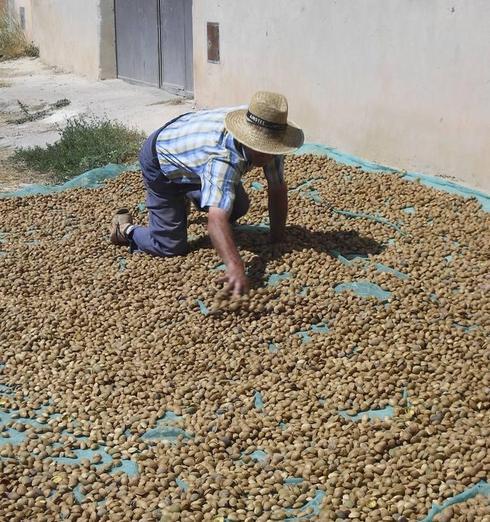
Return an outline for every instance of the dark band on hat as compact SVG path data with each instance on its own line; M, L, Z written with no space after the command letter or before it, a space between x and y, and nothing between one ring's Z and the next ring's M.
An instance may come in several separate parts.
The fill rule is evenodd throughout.
M265 128L273 130L283 130L287 128L287 123L277 123L262 119L249 111L247 111L246 117L248 122L259 126Z

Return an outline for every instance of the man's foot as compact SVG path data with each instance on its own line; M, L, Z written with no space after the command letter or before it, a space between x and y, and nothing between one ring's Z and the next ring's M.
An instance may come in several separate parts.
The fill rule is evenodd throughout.
M110 240L114 245L123 246L129 246L129 240L125 233L126 229L133 223L132 218L127 208L122 208L117 211L113 218L112 223L110 230Z

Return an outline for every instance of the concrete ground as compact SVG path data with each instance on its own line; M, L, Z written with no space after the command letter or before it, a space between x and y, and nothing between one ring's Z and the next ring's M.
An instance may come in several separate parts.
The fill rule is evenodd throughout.
M55 141L59 138L58 128L63 126L68 119L77 115L86 114L107 117L143 131L148 134L170 119L184 112L188 112L194 109L193 101L183 99L158 88L133 85L118 79L99 81L90 80L74 74L61 72L44 64L37 58L22 58L22 59L0 62L0 192L14 189L27 183L43 181L43 177L36 173L19 172L8 165L8 158L16 148L47 144ZM43 110L43 117L35 120L19 123L26 115L26 110L30 115ZM58 108L53 105L62 100L69 100L70 104Z

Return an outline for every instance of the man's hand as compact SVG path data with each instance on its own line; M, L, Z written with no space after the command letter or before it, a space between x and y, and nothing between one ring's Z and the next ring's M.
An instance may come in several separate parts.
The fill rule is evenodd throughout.
M244 266L234 241L232 231L229 222L229 213L217 207L210 207L208 214L208 231L212 242L218 253L226 266L226 270L224 279L228 284L229 289L235 297L244 293L248 292L248 280L245 274Z
M231 266L227 268L225 274L224 279L228 284L228 289L234 298L242 295L248 292L249 288L249 284L248 279L245 273L243 266L237 265L239 266Z

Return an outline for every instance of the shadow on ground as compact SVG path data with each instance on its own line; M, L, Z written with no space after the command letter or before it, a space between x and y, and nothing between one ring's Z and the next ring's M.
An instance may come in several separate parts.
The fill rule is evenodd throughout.
M300 226L292 225L286 227L286 239L283 243L270 244L267 229L258 227L255 231L250 230L253 226L245 231L239 229L235 231L235 238L238 246L242 249L255 254L253 259L247 266L251 287L256 288L266 286L269 281L265 276L267 270L267 264L272 261L277 261L287 254L297 250L310 249L316 252L326 253L333 259L337 258L339 254L347 258L353 255L364 257L381 253L385 247L374 239L360 236L355 230L347 230L328 232L312 231ZM189 242L192 251L201 248L211 248L211 243L209 237L205 236Z

